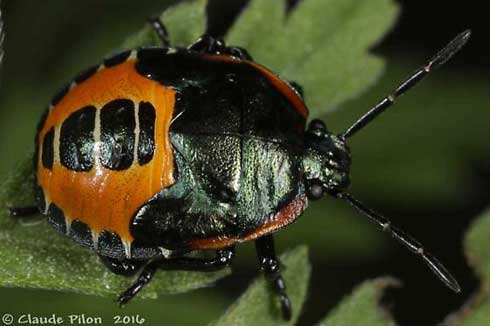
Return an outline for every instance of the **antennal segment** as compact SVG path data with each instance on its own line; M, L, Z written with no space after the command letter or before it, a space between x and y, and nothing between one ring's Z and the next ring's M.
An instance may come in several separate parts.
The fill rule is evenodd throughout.
M417 70L397 87L391 94L384 98L359 119L343 133L339 136L345 139L350 137L365 126L388 108L393 105L396 99L414 86L426 76L434 69L439 67L445 63L459 51L467 42L471 34L471 30L466 30L453 39L446 47L441 50L434 56L422 67Z
M368 217L371 222L379 226L384 231L389 233L404 246L421 258L443 283L455 292L460 293L461 289L458 283L450 273L432 254L425 250L422 244L396 226L393 225L391 221L367 207L347 193L338 193L338 198L346 200L352 206L364 215Z

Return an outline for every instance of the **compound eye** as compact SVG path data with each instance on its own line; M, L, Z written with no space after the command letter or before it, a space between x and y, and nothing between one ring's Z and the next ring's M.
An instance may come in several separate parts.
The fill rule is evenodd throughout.
M307 195L309 199L313 200L317 200L323 197L324 191L323 187L319 179L314 179L310 181L309 182L307 188Z
M327 129L325 123L322 121L318 119L314 119L310 122L309 127L309 131L315 132L319 132L324 133L326 130Z

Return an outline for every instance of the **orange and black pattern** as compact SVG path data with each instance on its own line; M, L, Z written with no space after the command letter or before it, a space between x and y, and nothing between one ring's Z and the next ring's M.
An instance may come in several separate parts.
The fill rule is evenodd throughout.
M93 68L82 74L55 98L37 136L37 182L42 192L41 196L44 202L40 204L58 229L68 234L80 242L91 246L100 251L107 241L117 241L127 257L131 256L131 244L133 240L129 228L131 219L138 208L158 192L174 183L174 160L168 132L174 109L175 91L142 76L135 71L136 56L134 52L126 52L105 61L103 65Z

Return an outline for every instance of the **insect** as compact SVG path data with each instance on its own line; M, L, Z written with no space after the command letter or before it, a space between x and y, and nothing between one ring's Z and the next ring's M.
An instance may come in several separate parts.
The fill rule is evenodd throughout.
M171 48L165 26L156 18L149 21L163 43L162 47L137 49L120 53L81 73L53 99L38 128L34 161L37 206L11 208L12 215L20 216L41 211L57 230L96 252L111 271L124 275L138 275L133 285L118 297L119 304L125 304L139 292L159 269L212 271L228 266L234 257L236 244L246 241L255 241L259 267L270 281L280 303L284 319L291 319L291 306L274 248L273 233L295 221L306 208L308 200L318 200L326 194L346 201L422 259L446 286L459 293L460 287L445 267L416 241L384 217L365 206L348 193L351 158L347 140L395 102L397 98L454 55L468 40L471 31L463 32L343 133L331 133L321 120L312 120L306 128L308 110L303 100L301 88L295 83L286 81L254 61L244 48L227 46L220 38L205 34L187 48ZM188 256L192 251L215 251L215 258Z

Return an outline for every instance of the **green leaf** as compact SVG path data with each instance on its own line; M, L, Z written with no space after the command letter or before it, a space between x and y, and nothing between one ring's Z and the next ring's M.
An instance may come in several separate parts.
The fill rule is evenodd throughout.
M384 289L393 286L397 286L398 282L394 279L385 277L367 281L358 286L350 295L342 300L342 302L317 326L367 326L396 325L387 312L378 304Z
M26 159L2 185L0 195L0 255L2 259L0 266L0 285L75 291L86 294L114 296L126 289L131 284L131 279L113 274L104 267L94 253L81 247L66 237L59 234L47 224L47 220L39 215L28 219L22 219L10 217L6 208L15 205L29 205L33 203L33 188L32 159ZM179 293L209 285L228 274L229 269L214 273L187 272L177 271L159 271L148 287L143 290L141 297L147 297L156 298L158 294L171 293Z
M279 257L284 267L282 273L287 287L287 291L291 301L293 313L292 320L288 322L284 321L281 316L279 303L277 297L270 288L268 282L262 275L258 277L241 297L232 305L228 309L224 315L216 322L209 324L215 326L232 326L265 325L270 326L279 325L283 326L288 325L294 325L301 312L301 308L305 300L311 269L308 259L308 251L306 247L300 246Z
M465 242L466 248L466 255L471 266L473 266L480 278L481 283L478 291L472 295L468 303L463 306L460 311L453 314L448 317L444 324L447 325L470 326L485 326L490 324L490 236L490 208L480 216L472 225L467 233Z
M252 0L248 9L243 12L238 21L230 31L228 37L228 43L246 47L256 61L274 70L287 79L292 79L303 86L307 103L313 116L318 116L337 107L341 103L357 95L373 83L380 75L383 69L383 61L369 53L369 49L378 42L390 28L395 20L398 10L396 4L391 0L360 1L356 0L304 0L286 17L284 1Z
M206 22L206 12L205 12L207 0L182 1L179 5L168 8L160 17L167 28L172 46L178 46L185 47L195 41L198 37L202 35L205 30ZM142 46L161 46L161 42L156 34L148 24L143 27L141 31L130 37L126 41L123 45L123 48L136 48Z

